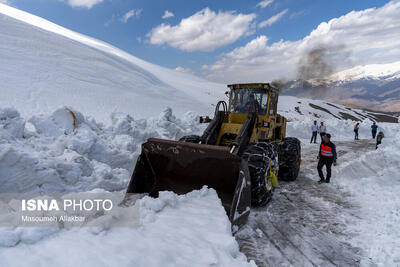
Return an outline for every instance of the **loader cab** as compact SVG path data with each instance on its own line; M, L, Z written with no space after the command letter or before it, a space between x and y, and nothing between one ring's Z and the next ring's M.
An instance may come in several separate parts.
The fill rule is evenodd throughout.
M246 114L251 112L257 110L259 114L265 115L267 113L268 101L268 93L266 90L259 88L249 89L251 88L238 88L231 91L231 95L230 112L233 113L244 113Z
M228 85L229 90L229 97L228 112L222 125L217 144L224 146L229 146L239 133L244 123L248 117L249 113L257 113L257 122L254 128L251 138L251 142L260 141L270 142L282 140L285 136L286 124L286 120L277 113L277 108L279 93L279 89L272 86L268 83L254 83L250 84L234 84Z
M267 84L241 84L227 85L230 89L229 98L229 112L232 114L247 114L254 111L254 109L257 109L257 113L261 116L272 116L277 114L277 110L278 96L279 92L277 88L272 87L270 84L266 83Z

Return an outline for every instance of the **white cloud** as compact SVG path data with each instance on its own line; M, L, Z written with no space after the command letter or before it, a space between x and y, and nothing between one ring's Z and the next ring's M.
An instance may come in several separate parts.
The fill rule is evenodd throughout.
M290 19L295 19L299 17L303 16L309 13L311 11L308 9L304 9L297 11L293 12L290 16Z
M184 68L179 66L175 68L176 71L184 73L188 73L193 74L193 72L188 68Z
M264 0L260 2L257 4L257 8L258 7L264 8L268 6L274 2L274 0Z
M9 5L12 3L8 0L0 0L0 3L8 5Z
M121 22L126 23L127 23L129 19L134 18L140 18L140 17L142 10L143 9L131 9L133 10L129 10L120 20Z
M211 51L217 48L233 43L242 36L251 33L251 24L257 15L253 14L238 14L232 11L216 13L208 8L202 10L187 18L182 19L178 25L172 26L164 23L153 29L148 35L150 43L159 45L166 44L184 51Z
M313 49L320 48L325 48L334 62L336 71L355 65L391 62L400 58L400 7L400 1L392 1L379 8L372 8L360 11L353 11L341 17L332 19L328 22L323 22L307 36L297 41L287 41L281 40L269 45L267 36L259 36L244 46L222 55L218 61L211 65L203 67L210 79L221 82L269 81L285 77L292 78L296 77L299 60Z
M89 9L93 7L95 5L103 2L103 0L68 0L68 4L73 7L85 7Z
M162 19L166 19L172 17L174 17L174 14L171 12L167 10L165 10L164 15L163 14Z
M262 28L273 25L275 23L279 20L287 13L288 9L286 9L281 12L271 17L270 18L259 23L258 26L260 28Z

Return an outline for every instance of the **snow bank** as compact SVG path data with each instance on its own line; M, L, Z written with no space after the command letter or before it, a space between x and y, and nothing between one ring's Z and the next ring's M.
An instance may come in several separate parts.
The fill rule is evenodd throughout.
M0 227L0 261L2 266L68 266L82 264L86 266L256 266L253 262L248 263L246 258L239 250L238 244L232 235L230 222L214 189L203 189L179 196L171 192L161 192L160 197L156 199L145 197L137 201L134 206L120 207L113 213L91 219L88 225L97 225L79 228L55 227ZM168 108L157 117L138 120L127 114L115 113L111 115L111 125L106 126L69 108L60 108L50 115L38 115L28 119L23 119L15 109L0 109L0 193L54 193L112 191L123 192L126 188L136 159L140 152L140 144L150 137L177 139L184 135L199 133L202 129L195 114L189 112L177 119L173 114L172 109ZM1 220L7 220L7 215L19 211L11 200L9 203L0 202ZM133 210L139 210L139 224L135 223ZM131 227L114 227L116 222L132 225Z
M87 191L97 188L113 191L125 190L135 163L136 159L140 152L140 145L151 137L176 140L185 135L192 134L199 134L204 129L204 125L199 125L197 115L191 112L186 113L180 119L174 116L171 108L166 108L159 116L146 119L135 119L130 115L122 113L112 113L110 117L111 125L105 125L70 108L60 108L50 115L36 115L26 120L14 109L0 109L0 184L0 193L23 192L45 192L49 193ZM331 119L326 121L328 131L333 135L333 140L348 139L353 139L353 122ZM310 127L312 118L289 122L287 128L287 136L293 136L304 140L310 138ZM393 137L398 128L396 124L383 124L378 124L384 131L387 138ZM361 123L360 138L370 137L370 122L366 121Z
M203 189L179 196L171 192L162 192L157 199L146 197L135 203L140 206L140 223L138 227L90 228L92 227L66 229L58 231L49 237L39 241L34 235L49 235L49 229L31 229L25 228L12 231L8 229L0 229L2 238L7 237L21 242L16 246L0 248L0 261L3 266L72 266L76 265L95 266L216 266L255 266L254 262L248 263L245 256L239 251L239 247L231 233L230 223L215 191L204 187Z
M348 225L351 232L360 234L355 238L351 239L355 246L361 247L368 253L368 257L380 266L397 266L400 261L400 230L399 226L400 220L400 175L399 171L400 161L400 144L398 141L400 137L400 131L397 127L397 133L390 138L385 138L378 150L366 153L361 155L354 153L348 153L345 157L340 160L341 164L333 170L335 179L340 189L349 191L357 204L361 207L359 215L362 219L358 225Z
M196 133L200 131L196 115L190 112L185 114L181 120L172 115L172 109L168 108L157 117L147 119L135 120L132 116L121 113L112 113L111 118L112 124L108 126L98 123L94 119L85 117L80 113L69 108L57 109L52 115L40 115L24 120L15 109L0 109L0 185L0 193L22 192L44 192L49 193L87 191L97 188L101 188L110 191L125 190L136 161L141 149L140 145L150 137L170 139L178 139L184 135Z
M0 139L7 138L21 138L23 135L24 130L25 126L25 121L21 118L19 113L17 110L10 108L6 108L4 109L0 109L0 133L2 138Z

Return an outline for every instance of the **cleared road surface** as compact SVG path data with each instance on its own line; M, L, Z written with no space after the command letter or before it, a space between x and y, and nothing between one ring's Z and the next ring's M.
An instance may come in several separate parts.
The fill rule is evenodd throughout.
M298 178L295 182L280 182L279 186L275 191L273 199L267 207L252 210L249 221L236 235L242 252L246 254L248 258L255 261L260 266L374 266L373 262L368 259L360 248L351 246L347 240L351 237L346 229L346 225L357 223L360 219L357 214L358 207L353 204L348 195L330 184L318 184L317 164L318 144L302 144L302 162L301 171ZM335 142L338 152L340 165L340 157L352 150L356 150L361 153L375 148L372 140L360 140L345 142ZM331 180L335 180L334 175Z

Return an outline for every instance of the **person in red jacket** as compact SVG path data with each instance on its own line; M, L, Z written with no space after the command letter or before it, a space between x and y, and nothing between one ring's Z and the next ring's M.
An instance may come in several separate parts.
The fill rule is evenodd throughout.
M355 127L354 125L355 140L359 140L359 127L360 123L356 123Z
M330 141L331 135L326 133L323 137L323 142L321 143L318 158L319 159L318 166L317 168L320 179L319 183L328 183L330 182L331 174L331 169L332 163L335 167L336 165L337 155L336 150L336 146ZM327 174L326 178L325 180L324 175L322 169L324 165L326 166Z

